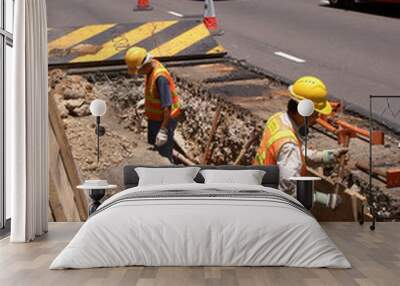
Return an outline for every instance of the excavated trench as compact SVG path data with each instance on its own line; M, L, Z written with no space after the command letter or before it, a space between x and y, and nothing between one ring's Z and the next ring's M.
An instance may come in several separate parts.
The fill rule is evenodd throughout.
M181 80L177 80L178 90L184 109L184 119L178 126L176 133L176 141L177 149L190 159L197 163L202 162L202 156L205 151L214 120L217 127L209 149L211 153L208 161L203 163L219 165L233 163L237 158L244 144L256 130L260 130L262 125L247 110L239 108L217 96L211 95L202 88ZM144 118L143 91L143 81L133 79L124 72L99 74L90 75L95 82L95 89L110 100L124 127L136 132L145 134L147 122ZM244 157L241 163L250 164L255 149L255 145ZM216 120L216 113L220 113L220 119ZM111 87L110 81L114 83Z
M287 87L281 80L240 62L232 61L220 61L198 64L171 64L170 69L174 76L184 109L185 118L178 126L175 138L175 155L176 163L194 164L251 164L255 154L266 119L275 112L284 111L288 100ZM166 164L165 160L157 155L146 143L146 121L144 117L143 92L143 80L132 78L123 69L102 71L84 70L65 71L57 70L50 71L49 81L50 95L56 97L73 153L84 177L103 176L113 181L119 166L131 161L132 156L136 156L135 163ZM105 158L98 168L93 160L95 153L94 121L89 114L88 105L93 98L101 98L107 100L109 111L105 123L110 131L102 142L102 154ZM381 217L399 217L400 211L399 188L388 189L376 179L369 203L374 203ZM390 163L400 166L400 153L397 136L387 133L385 146L374 146L374 152L380 156L376 161L377 165ZM355 182L359 192L363 193L368 189L366 184L368 177L351 164L342 185L350 188ZM311 147L319 149L326 148L338 148L334 135L328 136L316 129L311 131L310 138ZM350 145L350 155L353 162L364 161L368 154L368 143L354 138ZM342 113L337 116L360 126L366 126L366 120L350 114ZM336 167L314 170L330 181L335 181ZM80 92L80 96L70 96L74 93ZM80 87L70 87L75 84ZM151 153L154 159L149 159Z

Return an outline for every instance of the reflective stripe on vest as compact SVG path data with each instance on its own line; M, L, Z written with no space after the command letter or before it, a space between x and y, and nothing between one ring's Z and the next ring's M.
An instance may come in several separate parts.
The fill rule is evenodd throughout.
M279 131L275 133L277 134L272 135L267 142L266 147L266 149L269 149L273 143L281 139L288 138L290 138L297 142L298 139L297 138L293 131L287 130L283 130L285 131Z
M161 102L156 83L158 76L164 76L168 80L172 99L171 111L170 113L171 117L175 118L179 115L180 111L180 102L179 98L176 93L176 89L175 84L172 77L169 73L167 69L159 62L157 60L153 60L154 66L152 73L146 77L145 88L145 113L148 118L149 119L158 121L162 121L163 117L163 111L161 107Z
M280 149L283 145L287 143L291 143L295 144L299 147L302 159L302 175L306 174L305 162L304 157L302 153L302 145L295 132L291 125L287 124L284 119L285 113L280 112L274 115L270 118L266 124L260 146L257 151L256 158L255 156L254 164L263 165L273 165L277 164Z

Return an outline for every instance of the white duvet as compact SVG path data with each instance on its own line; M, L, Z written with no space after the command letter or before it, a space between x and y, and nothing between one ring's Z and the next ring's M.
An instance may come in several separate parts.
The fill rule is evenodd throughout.
M135 265L156 266L277 266L351 268L350 264L313 217L290 204L260 198L232 197L199 197L145 198L125 201L120 199L136 192L177 190L200 191L206 192L210 189L221 191L232 191L261 190L273 195L278 195L289 201L299 204L296 200L280 191L262 186L229 184L181 184L175 185L137 187L123 191L110 198L101 205L98 212L87 221L68 245L51 264L50 269L106 267Z

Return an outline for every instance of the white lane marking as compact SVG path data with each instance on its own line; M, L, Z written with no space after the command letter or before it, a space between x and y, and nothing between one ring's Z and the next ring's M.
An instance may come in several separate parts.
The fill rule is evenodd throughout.
M299 58L283 52L280 51L278 52L273 53L276 55L287 59L298 63L305 63L306 61L306 60Z
M181 19L184 15L177 12L172 11L168 11L168 13L177 17L181 17Z

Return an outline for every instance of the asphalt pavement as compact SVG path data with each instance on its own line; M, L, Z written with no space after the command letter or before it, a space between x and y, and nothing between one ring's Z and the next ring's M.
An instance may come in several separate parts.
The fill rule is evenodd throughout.
M365 113L369 107L369 95L400 95L400 9L396 6L377 10L373 8L353 10L336 9L316 0L232 0L215 2L218 19L224 34L218 39L232 56L284 77L291 81L303 75L315 75L320 77L327 83L331 96L345 101L347 108ZM203 13L204 1L178 0L158 0L150 1L155 10L148 12L134 12L135 1L119 0L48 0L48 25L52 27L75 26L73 25L116 22L120 23L196 17ZM400 131L400 99L377 99L374 104L374 113L389 125Z

